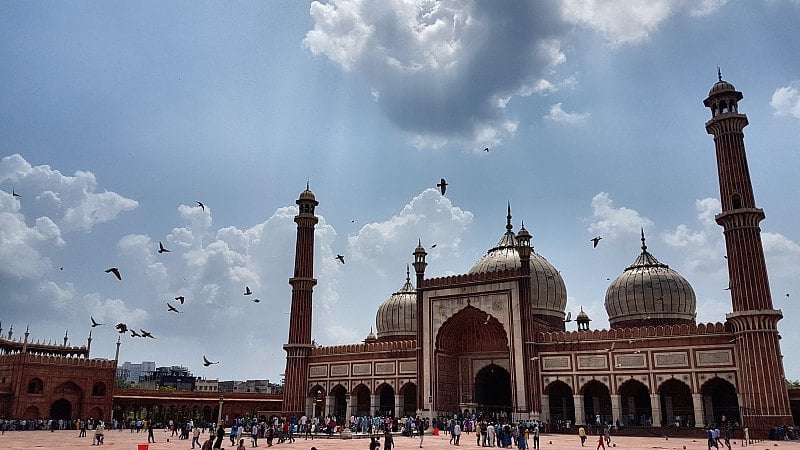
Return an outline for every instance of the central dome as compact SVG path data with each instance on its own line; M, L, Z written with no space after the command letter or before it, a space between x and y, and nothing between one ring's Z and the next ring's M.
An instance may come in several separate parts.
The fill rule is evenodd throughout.
M558 270L543 257L532 250L530 260L530 277L532 313L556 317L563 320L566 304L566 289L565 284ZM516 236L512 230L510 207L509 206L507 218L506 231L498 242L496 246L492 248L469 270L468 274L485 273L521 267L521 262L517 247L518 243Z

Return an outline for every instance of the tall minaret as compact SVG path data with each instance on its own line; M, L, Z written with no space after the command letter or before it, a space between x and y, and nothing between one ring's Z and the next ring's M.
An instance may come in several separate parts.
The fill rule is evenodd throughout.
M313 276L314 232L318 219L314 214L315 208L318 204L313 193L309 190L308 185L296 202L299 207L299 212L294 219L297 225L297 231L294 276L288 280L292 288L292 298L288 342L283 346L287 354L283 402L283 410L288 416L293 415L299 417L305 413L305 406L308 371L308 356L312 347L311 329L312 325L312 293L317 281Z
M716 222L724 228L733 312L726 316L734 327L736 360L739 366L739 388L743 424L750 427L767 427L793 423L785 383L777 323L782 317L781 311L773 308L760 232L759 222L765 218L763 210L756 207L745 151L743 128L748 125L748 117L738 112L738 101L744 97L732 84L724 81L718 70L718 81L711 89L703 104L711 109L712 117L705 125L707 132L713 135L715 141L722 210L716 217Z
M422 245L420 239L416 248L413 254L416 277L416 286L417 292L416 305L417 335L417 359L416 363L417 371L417 411L420 416L425 407L426 402L425 389L424 354L423 340L424 336L424 296L422 287L424 280L425 270L427 265L426 258L427 253L425 249Z

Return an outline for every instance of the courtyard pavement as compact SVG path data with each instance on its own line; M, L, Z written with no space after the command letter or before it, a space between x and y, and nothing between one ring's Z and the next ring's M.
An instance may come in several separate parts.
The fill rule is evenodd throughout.
M0 449L17 450L28 450L41 449L45 450L91 448L92 438L77 438L77 431L13 431L0 435ZM612 437L612 448L646 450L653 449L676 450L707 450L706 440L681 438L629 437L628 436ZM345 450L369 448L369 439L365 437L347 440L336 438L317 438L313 440L298 439L293 443L273 444L274 450L287 449L309 450L313 445L318 450ZM145 432L131 434L128 430L118 431L106 431L103 448L122 450L138 450L139 444L145 444L147 436ZM554 434L541 436L541 450L565 450L581 449L579 438L575 436ZM448 436L425 436L423 446L427 449L465 449L477 448L474 434L469 435L463 434L461 438L461 445L457 447L450 445ZM169 437L169 433L162 430L155 433L157 442L149 444L148 450L184 450L192 448L190 441ZM733 449L759 450L800 449L800 441L765 441L754 443L743 447L739 440L731 441ZM404 437L398 435L394 437L395 446L398 450L419 448L419 439ZM585 449L595 450L597 443L597 436L588 436ZM226 437L223 443L224 448L231 450L235 448ZM259 448L266 448L266 440L259 440ZM201 435L201 443L207 439L208 433ZM248 449L253 448L247 439L245 443Z

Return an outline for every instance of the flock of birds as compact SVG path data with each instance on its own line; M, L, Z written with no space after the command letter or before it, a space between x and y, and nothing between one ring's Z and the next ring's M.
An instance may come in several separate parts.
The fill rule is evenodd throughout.
M136 329L123 322L119 322L114 327L120 335L130 333L131 338L157 339L152 333L142 328ZM118 281L122 281L122 273L118 267L110 267L103 272L113 275ZM178 314L184 313L167 300L166 304L167 312ZM171 251L163 245L163 241L158 241L158 254L170 253ZM220 361L212 362L203 354L203 365L206 367L216 364ZM93 316L90 316L91 328L106 325L95 320ZM179 295L173 298L183 306L187 298L183 295ZM253 292L249 286L245 286L243 296L252 296ZM205 212L205 206L202 202L196 201L197 205ZM252 302L257 304L262 301L258 298L252 298ZM16 197L21 197L16 193L12 187L12 195ZM342 256L342 264L344 262Z

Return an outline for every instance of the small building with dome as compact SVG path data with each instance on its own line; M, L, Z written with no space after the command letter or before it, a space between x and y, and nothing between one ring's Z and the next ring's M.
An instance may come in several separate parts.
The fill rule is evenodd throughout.
M408 267L404 284L379 306L375 327L362 343L332 346L310 345L311 295L313 287L313 236L315 197L307 188L299 197L298 239L293 290L283 408L287 414L337 417L341 421L355 415L375 415L440 417L479 412L497 413L515 420L530 419L577 424L619 423L626 426L701 427L727 420L762 434L773 425L792 424L776 324L783 314L772 306L758 223L765 215L755 204L744 152L743 131L748 119L737 111L742 94L720 76L703 103L712 111L705 130L715 138L722 212L715 217L726 237L732 311L714 323L696 323L697 298L689 281L649 252L643 229L639 254L606 289L604 300L610 328L593 331L590 317L581 309L574 320L566 309L567 289L558 269L534 250L534 239L523 223L515 233L509 204L501 239L463 274L436 278L426 278L427 253L420 241L412 253L413 281Z

